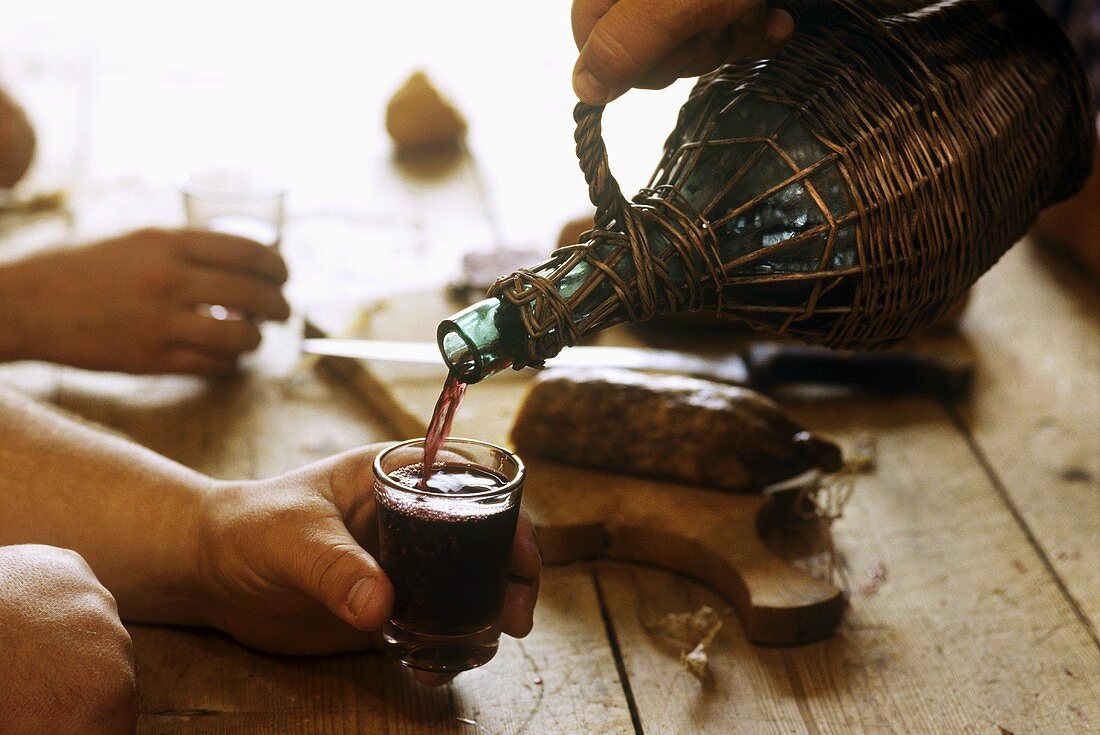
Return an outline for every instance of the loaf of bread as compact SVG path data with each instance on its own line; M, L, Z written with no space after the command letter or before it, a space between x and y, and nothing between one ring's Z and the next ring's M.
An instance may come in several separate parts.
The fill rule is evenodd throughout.
M510 438L519 454L601 469L671 479L728 490L756 490L814 469L831 472L839 469L843 461L837 444L808 432L788 417L776 403L753 391L724 384L678 376L659 376L618 369L549 369L538 378L526 396Z

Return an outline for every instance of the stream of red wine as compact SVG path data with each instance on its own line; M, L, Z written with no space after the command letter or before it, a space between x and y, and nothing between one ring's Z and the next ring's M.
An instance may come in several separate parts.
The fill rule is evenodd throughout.
M459 378L455 372L451 372L446 381L436 405L428 427L424 443L424 453L420 481L420 490L426 490L428 480L433 472L437 454L450 433L455 414L461 403L468 384Z

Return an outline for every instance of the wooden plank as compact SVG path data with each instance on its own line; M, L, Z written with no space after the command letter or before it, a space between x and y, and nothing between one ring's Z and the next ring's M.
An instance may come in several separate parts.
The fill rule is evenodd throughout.
M657 649L640 624L638 611L675 612L694 610L700 603L723 606L713 595L654 572L604 568L599 576L645 732L673 732L691 722L692 733L734 733L996 733L999 726L1015 733L1089 733L1100 720L1100 659L1085 629L979 465L940 407L922 400L801 405L793 412L815 430L851 441L861 432L873 431L878 438L878 472L862 477L844 517L835 527L835 536L853 592L848 614L835 638L815 645L791 648L756 648L746 642L738 624L727 624L713 646L714 687L702 688L679 669L678 661Z
M284 381L252 373L212 382L188 378L153 378L64 371L54 402L63 408L121 432L149 448L193 468L219 478L238 479L268 477L386 437L381 425L338 387L327 385L309 374Z
M599 605L589 570L583 566L545 569L532 634L522 641L504 640L501 660L459 677L454 684L459 715L477 721L481 733L541 733L571 735L578 733L632 733L629 710L601 621Z
M445 688L429 689L416 684L406 670L377 653L320 658L272 657L245 650L221 636L146 626L131 626L142 696L138 733L185 735L251 733L327 735L382 732L406 735L467 735L474 733L573 735L577 733L633 733L627 708L603 630L591 575L585 567L551 569L544 575L534 633L522 641L504 638L496 659L482 669L463 674Z
M1100 626L1100 446L1100 289L1077 269L1026 240L1012 249L977 287L962 328L979 358L973 402L960 408L960 419L976 442L1011 507L1026 524L1043 556L1036 563L1055 569L1084 618L1090 622L1094 643Z
M806 732L788 684L777 676L785 672L775 661L783 649L756 647L747 640L726 601L709 588L665 571L605 562L598 564L598 578L639 711L642 728L647 733L677 732L770 735ZM705 604L723 615L723 626L708 649L713 678L704 685L691 676L680 663L680 651L659 642L645 629L658 623L664 615L695 611Z
M538 534L544 561L554 564L596 557L656 565L687 574L706 582L733 602L752 641L771 644L801 643L829 637L835 630L845 608L842 590L799 569L768 548L762 538L774 525L797 518L794 503L798 490L769 497L743 493L712 493L697 487L600 472L527 457L529 475L523 501Z

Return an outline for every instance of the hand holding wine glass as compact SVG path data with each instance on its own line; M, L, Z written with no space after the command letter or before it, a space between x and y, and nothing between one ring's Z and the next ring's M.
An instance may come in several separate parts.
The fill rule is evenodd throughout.
M290 310L280 290L287 277L286 266L277 252L251 240L222 233L182 230L145 229L80 248L53 251L0 266L0 312L5 318L0 330L0 359L34 359L94 369L144 373L183 373L216 374L232 371L240 354L256 347L261 337L254 319L286 320ZM201 305L222 304L252 315L253 319L217 320L202 312Z
M391 614L394 598L393 586L377 562L378 528L372 464L383 444L345 453L269 480L216 483L203 506L198 578L204 580L207 621L248 645L283 653L311 653L340 651L380 645L379 630ZM541 562L530 520L521 514L512 544L507 583L499 629L512 637L525 637L532 628ZM452 678L416 671L417 680L427 684L439 684ZM409 463L420 460L420 452L410 449L405 452Z
M381 645L380 629L392 612L392 585L375 560L378 528L372 463L384 445L364 447L266 480L217 480L184 467L120 437L74 421L0 387L0 461L7 469L0 477L0 547L11 544L48 544L27 549L12 572L25 588L32 581L21 570L31 566L46 574L51 559L65 562L35 591L58 595L29 598L31 612L70 590L93 593L95 623L56 621L52 638L43 633L35 639L64 642L67 634L84 643L90 630L125 644L119 620L217 627L249 646L276 652L310 654L357 650ZM541 564L530 521L521 516L512 546L500 630L520 638L530 632ZM19 616L3 607L13 588L0 585L0 629ZM435 685L450 678L419 674L421 682ZM36 661L25 660L27 676L36 677ZM0 577L4 577L7 557L0 555ZM118 604L117 612L106 603L111 595Z

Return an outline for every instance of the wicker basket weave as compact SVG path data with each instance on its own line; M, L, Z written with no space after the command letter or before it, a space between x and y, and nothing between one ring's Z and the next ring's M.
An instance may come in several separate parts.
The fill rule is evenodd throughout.
M725 66L700 80L684 107L649 186L627 203L610 172L600 130L601 108L577 106L577 151L597 212L595 228L542 264L502 278L489 292L518 306L529 338L526 364L538 364L585 334L617 322L705 308L810 342L850 349L887 345L934 321L1027 230L1041 209L1074 193L1088 175L1095 135L1087 81L1063 34L1032 0L947 0L933 4L899 0L790 0L783 5L796 17L796 33L785 50L769 61ZM745 246L745 234L765 218L804 208L788 230ZM585 273L583 285L563 288L563 278Z

